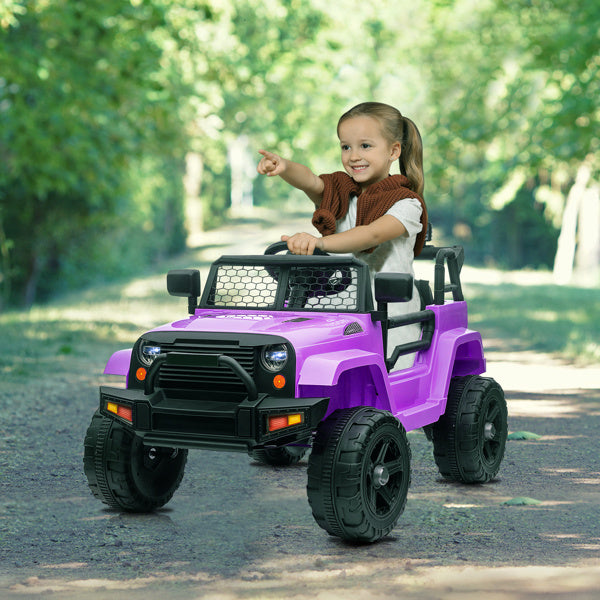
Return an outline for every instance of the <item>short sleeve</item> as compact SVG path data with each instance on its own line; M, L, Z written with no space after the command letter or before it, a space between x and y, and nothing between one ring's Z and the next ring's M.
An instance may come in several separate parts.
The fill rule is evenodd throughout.
M420 201L415 198L406 198L398 201L385 213L394 217L402 223L406 230L409 237L415 236L421 231L422 227L421 219L422 209Z

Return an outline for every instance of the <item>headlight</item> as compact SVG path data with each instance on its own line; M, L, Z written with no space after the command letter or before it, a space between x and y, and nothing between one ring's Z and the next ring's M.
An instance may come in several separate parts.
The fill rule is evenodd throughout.
M161 347L150 342L144 342L140 343L139 356L142 363L148 366L152 364L154 360L161 352Z
M282 370L287 362L288 358L288 350L286 344L275 344L263 348L261 355L261 362L264 368L272 372L276 372Z

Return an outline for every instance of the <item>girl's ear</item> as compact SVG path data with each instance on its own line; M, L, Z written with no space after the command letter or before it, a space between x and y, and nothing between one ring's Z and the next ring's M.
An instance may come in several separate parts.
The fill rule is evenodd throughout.
M399 159L399 158L401 154L401 146L400 142L395 142L392 144L391 151L391 160L393 161Z

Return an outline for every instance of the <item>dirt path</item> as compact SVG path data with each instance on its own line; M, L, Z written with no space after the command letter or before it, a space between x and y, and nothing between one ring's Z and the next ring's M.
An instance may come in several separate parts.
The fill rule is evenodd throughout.
M407 507L391 537L371 546L351 546L327 535L314 524L305 495L306 462L288 469L259 466L240 454L192 451L181 489L165 509L153 515L126 515L104 509L88 492L81 466L84 433L95 406L99 376L79 371L30 379L26 385L2 385L0 397L0 600L35 598L137 600L209 598L304 599L362 598L472 599L596 598L600 584L600 442L600 367L577 368L545 355L505 352L500 341L487 340L488 373L502 384L509 400L509 431L530 431L542 437L531 441L510 441L498 480L484 486L466 486L443 481L437 473L429 443L421 432L410 432L413 474ZM236 235L236 251L249 248L257 233L252 227ZM526 505L506 504L516 498L528 498Z

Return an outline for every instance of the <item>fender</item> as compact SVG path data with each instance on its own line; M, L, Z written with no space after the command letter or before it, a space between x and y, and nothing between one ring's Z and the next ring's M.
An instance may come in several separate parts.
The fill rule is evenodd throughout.
M127 376L128 374L131 360L132 348L120 350L112 354L107 363L103 373L109 375L116 375Z
M431 369L421 374L418 373L418 367L404 371L405 377L417 375L417 379L421 379L421 391L427 394L427 401L416 405L400 406L400 410L394 413L408 431L412 430L437 421L444 413L446 409L448 391L451 377L473 374L479 374L485 371L485 363L480 333L464 328L457 328L442 333L434 342L428 351L436 357Z
M297 390L302 386L335 386L338 382L340 376L343 372L360 367L370 367L378 394L386 398L390 398L390 391L386 367L381 355L374 353L356 349L319 354L309 356L302 365L299 379L297 383Z
M467 329L454 329L440 335L434 351L437 358L433 367L430 381L431 385L429 393L430 400L439 403L439 417L445 412L447 396L451 377L469 375L478 375L486 371L486 362L484 356L481 336L479 332Z

